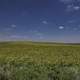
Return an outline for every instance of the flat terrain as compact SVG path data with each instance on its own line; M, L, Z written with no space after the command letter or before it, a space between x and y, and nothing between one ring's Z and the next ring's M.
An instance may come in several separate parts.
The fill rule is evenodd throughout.
M39 42L30 42L24 41L26 42L17 41L15 42L0 42L0 80L80 80L80 45L78 44L71 44L55 43Z

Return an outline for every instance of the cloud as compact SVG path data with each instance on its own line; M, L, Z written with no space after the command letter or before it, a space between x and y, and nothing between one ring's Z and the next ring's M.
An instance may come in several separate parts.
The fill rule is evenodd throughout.
M59 1L63 3L67 5L65 5L66 7L66 11L70 12L75 11L79 11L80 9L80 5L76 3L80 3L80 0L61 0Z
M75 0L60 0L60 2L67 4L75 2Z
M64 29L64 26L60 26L58 27L60 30Z
M73 9L76 10L80 10L80 6L74 6Z
M75 31L77 31L79 29L75 27L75 28L72 29Z
M39 33L34 34L37 36L43 36L43 33L37 32Z
M44 34L42 33L36 33L36 37L39 39L44 39Z
M12 34L13 33L15 28L16 28L16 25L12 24L13 25L10 25L6 27L5 27L3 31L8 34Z
M75 20L70 20L66 23L75 23L77 21Z
M28 33L33 34L35 34L39 32L38 30L28 30Z
M71 5L67 5L67 7L66 11L79 11L80 10L80 6Z
M12 24L11 27L13 28L18 27L14 24Z
M80 1L80 0L58 0L61 2L65 4L72 4L79 3Z
M30 30L29 33L31 38L39 39L40 40L44 39L44 33L38 30Z
M27 39L29 37L26 35L27 36L23 35L10 35L9 38L12 39Z
M49 23L45 20L41 22L44 24L48 24Z

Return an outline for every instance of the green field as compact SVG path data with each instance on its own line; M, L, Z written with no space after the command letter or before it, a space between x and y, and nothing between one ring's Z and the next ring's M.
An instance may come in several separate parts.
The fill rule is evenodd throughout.
M25 42L18 41L14 42L0 42L0 80L80 80L80 45L78 44L71 44L55 43L39 42Z

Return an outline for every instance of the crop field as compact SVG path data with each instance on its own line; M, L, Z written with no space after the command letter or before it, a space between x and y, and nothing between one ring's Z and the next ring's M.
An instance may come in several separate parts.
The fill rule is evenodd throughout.
M67 44L55 43L35 42L29 42L25 41L23 42L19 41L19 42L17 41L15 42L0 42L0 80L80 80L80 45L78 44Z

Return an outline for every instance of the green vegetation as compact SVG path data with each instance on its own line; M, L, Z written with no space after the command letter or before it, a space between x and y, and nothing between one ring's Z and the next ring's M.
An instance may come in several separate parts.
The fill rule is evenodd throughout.
M19 41L21 42L0 42L0 80L80 80L80 45L78 44L62 44L58 43L60 44L54 43L46 43L30 42L23 42Z

